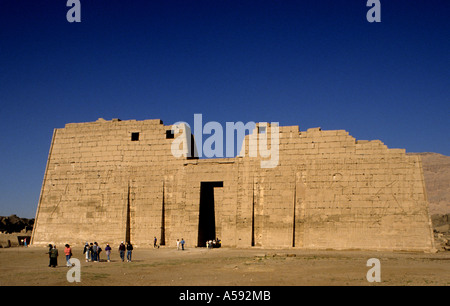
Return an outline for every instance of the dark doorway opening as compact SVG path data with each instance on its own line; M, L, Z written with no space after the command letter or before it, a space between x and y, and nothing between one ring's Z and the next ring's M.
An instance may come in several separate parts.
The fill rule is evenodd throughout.
M206 247L206 241L216 239L215 211L214 206L214 187L223 187L223 182L201 182L200 191L200 198L199 219L198 236L198 240L197 247Z

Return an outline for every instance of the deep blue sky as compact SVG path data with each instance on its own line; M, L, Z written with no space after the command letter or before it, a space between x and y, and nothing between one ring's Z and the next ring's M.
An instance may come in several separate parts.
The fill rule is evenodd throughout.
M81 0L81 23L69 23L66 19L66 0L50 1L0 0L0 215L18 214L23 217L34 217L37 205L53 129L64 127L65 123L95 121L98 117L142 120L160 118L166 125L182 120L192 124L194 113L203 113L203 121L244 121L276 121L282 125L299 125L301 131L319 126L323 129L344 129L357 139L380 139L391 148L404 148L409 152L429 151L450 155L449 101L450 57L450 2L446 0L407 1L381 0L381 23L369 23L366 19L366 0L338 1L238 0L171 0L149 1Z

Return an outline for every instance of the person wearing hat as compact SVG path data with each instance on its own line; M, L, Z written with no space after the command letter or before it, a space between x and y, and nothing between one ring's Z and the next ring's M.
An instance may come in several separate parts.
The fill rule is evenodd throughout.
M125 252L125 246L123 242L124 241L122 241L119 247L120 259L121 257L122 262L124 262Z

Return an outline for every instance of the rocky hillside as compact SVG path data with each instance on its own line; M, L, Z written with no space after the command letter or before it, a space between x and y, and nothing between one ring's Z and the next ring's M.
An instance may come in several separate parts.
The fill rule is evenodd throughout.
M15 215L12 215L8 217L4 217L0 216L0 232L2 232L6 234L16 233L20 232L24 230L27 231L31 231L33 227L34 221L34 219L19 218L19 217Z
M423 170L427 193L429 204L429 209L435 234L435 241L439 250L450 250L450 157L435 153L410 153L420 156L422 160Z
M430 213L431 215L440 214L442 215L450 213L450 156L447 156L435 153L411 153L421 157L429 204Z

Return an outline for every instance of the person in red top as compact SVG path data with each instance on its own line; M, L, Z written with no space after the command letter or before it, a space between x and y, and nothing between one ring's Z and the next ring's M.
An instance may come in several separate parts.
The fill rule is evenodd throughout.
M69 244L66 244L65 247L64 251L66 258L67 263L67 267L72 267L72 264L70 263L70 259L72 255L72 251Z

